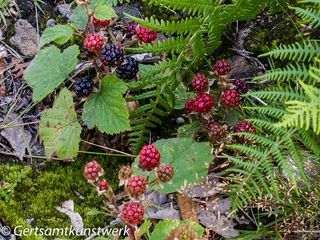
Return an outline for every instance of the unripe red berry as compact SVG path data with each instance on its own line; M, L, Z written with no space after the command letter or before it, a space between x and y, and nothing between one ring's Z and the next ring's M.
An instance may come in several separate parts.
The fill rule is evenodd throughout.
M139 224L143 221L144 217L144 209L142 205L141 205L137 202L130 202L125 204L122 210L121 216L123 220L126 224L130 224L133 225Z
M89 162L85 165L84 172L84 177L88 180L94 181L100 178L98 177L103 175L103 170L100 165L97 161L94 160Z
M224 60L217 61L213 68L214 68L213 70L220 76L226 75L231 72L231 66L228 62L227 60L223 59Z
M110 24L110 20L98 20L100 19L93 18L93 25L96 27L105 27L109 25Z
M138 198L146 192L147 186L147 181L145 177L141 176L134 176L130 178L129 178L127 183L126 186L126 191L129 195L130 197L138 199Z
M152 31L150 28L146 28L142 26L138 26L136 30L136 34L141 41L145 43L149 43L155 40L156 40L157 36L157 32L156 31Z
M159 151L151 144L143 147L140 152L139 167L144 170L151 170L158 166L159 166L161 157Z
M234 132L246 132L254 134L256 133L256 129L255 128L250 122L244 121L240 121L239 124L234 127ZM250 143L251 141L243 136L239 136L239 141L245 143Z
M224 135L224 131L223 130L219 124L215 122L210 122L206 127L208 130L208 134L211 138L216 140L220 138Z
M208 87L209 85L209 81L207 77L203 74L201 73L197 73L195 77L192 80L192 86L193 90L198 91L196 92L201 92L205 91Z
M101 50L104 44L104 37L102 35L95 33L93 34L88 34L84 41L84 48L92 52L97 52Z
M214 101L210 95L206 93L199 93L196 97L194 101L194 108L196 112L200 113L209 112L213 106L214 105Z
M189 101L185 104L184 108L187 113L191 113L194 112L195 108L194 110L194 101L195 100L192 99L188 100Z
M164 182L163 183L171 181L174 175L174 170L172 165L170 164L161 164L157 170L157 176L160 182Z
M224 92L223 93L221 99L221 104L228 106L232 108L234 108L239 107L240 103L240 99L241 99L240 95L238 91L234 89L230 89Z
M109 185L108 184L105 180L101 181L99 183L99 188L103 190L107 189Z

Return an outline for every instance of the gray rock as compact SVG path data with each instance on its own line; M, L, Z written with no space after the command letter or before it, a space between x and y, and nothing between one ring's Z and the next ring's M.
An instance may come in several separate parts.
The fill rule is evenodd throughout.
M53 19L49 19L46 24L47 29L48 27L52 27L55 26L55 20Z
M68 18L69 20L72 14L71 9L71 8L70 4L59 4L56 8L59 13L60 11L60 13L62 16Z
M127 13L135 17L136 17L140 18L141 16L140 12L137 7L136 7L132 5L124 5L120 6L114 7L114 11L115 10L117 15L119 16L123 16L123 13Z
M10 43L19 49L21 53L25 56L32 57L37 53L38 47L38 43L39 35L38 35L36 30L27 20L23 19L19 19L15 24L14 27L15 31L15 35L11 38L10 39Z
M0 40L3 39L3 33L1 29L0 30Z

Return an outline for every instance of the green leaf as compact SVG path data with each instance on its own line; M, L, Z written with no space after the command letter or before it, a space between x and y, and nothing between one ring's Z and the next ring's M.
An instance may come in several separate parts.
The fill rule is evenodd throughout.
M169 163L173 165L175 173L171 183L167 183L162 186L150 186L150 188L166 193L174 192L182 187L186 184L191 184L196 182L201 181L202 178L206 177L208 172L207 165L212 161L213 157L211 153L211 148L209 143L200 143L196 142L191 139L187 138L173 138L171 139L163 139L156 142L153 145L157 148L161 155L161 163ZM146 175L146 172L141 170L138 166L139 162L139 158L138 156L133 164L134 168L133 168L135 175Z
M65 159L70 159L76 157L78 153L79 148L81 129L81 125L78 123L76 111L75 113L71 92L64 88L60 93L57 99L55 100L53 108L45 111L44 112L41 117L40 126L40 136L44 143L45 147L45 155L49 158L56 154L58 158Z
M139 228L136 234L138 238L141 238L142 236L147 234L148 236L150 231L151 230L149 230L152 225L152 223L150 219L146 219L143 223Z
M100 4L95 7L94 17L100 20L110 20L112 18L117 16L115 12L112 7L105 5Z
M52 42L52 41L56 43L61 45L67 42L71 37L73 33L73 29L70 26L66 25L55 25L54 27L46 28L43 33L40 40L40 48L46 44Z
M123 96L127 89L127 84L115 76L106 76L103 80L101 86L101 91L97 93L90 96L84 105L83 114L82 116L89 129L96 127L102 132L109 134L115 134L126 131L131 129L129 122L129 114L128 110L126 106L126 102Z
M157 224L151 235L151 239L166 239L172 230L177 227L183 224L188 224L194 228L194 229L197 233L199 237L203 235L204 229L202 226L195 222L189 220L181 221L180 221L176 219L165 219L163 220Z
M74 68L78 62L77 56L79 55L79 50L78 46L74 45L67 48L63 53L55 46L51 46L44 49L39 52L28 67L25 72L25 79L29 85L33 88L33 101L40 101L51 93L60 86Z
M85 27L89 19L84 8L85 7L83 7L79 5L73 11L71 16L71 20L72 24L76 26L79 30L83 30Z
M86 215L95 216L93 215L105 214L105 213L96 209L94 209L90 210L90 211L86 213Z
M194 139L194 138L196 131L200 126L200 122L196 121L190 124L185 124L182 126L178 128L177 136L180 138L190 138Z
M187 88L181 83L182 84L179 84L177 88L176 88L174 92L175 98L175 104L174 108L178 110L184 109L184 106L187 101L195 96L194 92L187 92Z

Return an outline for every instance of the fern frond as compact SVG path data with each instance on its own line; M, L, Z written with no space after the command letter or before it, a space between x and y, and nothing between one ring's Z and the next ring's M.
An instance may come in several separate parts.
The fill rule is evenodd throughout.
M215 7L219 5L222 1L220 0L181 0L177 1L167 0L149 0L149 5L153 4L151 5L161 6L163 5L174 10L181 10L188 13L193 15L200 14L206 14L212 12Z
M290 64L285 67L281 69L274 69L269 71L263 75L256 77L254 80L268 79L272 81L284 82L285 81L290 81L294 79L299 79L304 81L307 82L310 77L309 72L309 68L307 65L303 64L298 64L292 65L294 64Z
M288 113L283 118L281 122L276 124L276 126L281 127L298 127L307 130L311 127L316 134L320 134L320 89L314 87L309 85L304 84L302 81L299 81L301 85L309 99L309 101L302 101L294 100L285 102L289 106L287 107Z
M315 28L318 28L320 25L320 13L319 8L315 9L308 8L306 9L298 7L293 7L293 8L297 14L298 15L305 21L312 24Z
M162 21L157 20L152 17L149 19L147 18L143 19L132 16L128 14L124 13L124 15L143 26L150 28L153 30L166 34L172 34L185 35L196 31L200 28L203 23L203 17L187 18L177 22L173 21L168 21L160 20Z
M305 62L306 61L310 62L311 61L317 56L319 55L320 49L320 41L318 40L306 40L308 41L304 41L301 43L294 43L290 45L284 45L277 48L267 53L261 55L261 57L267 57L265 56L276 58L283 60L301 61Z
M299 3L307 3L316 5L320 5L320 0L300 0Z
M263 114L267 115L271 117L276 117L274 118L281 119L286 113L286 112L283 108L279 108L268 106L264 107L243 107L244 109L251 110L258 112L259 114Z
M179 53L185 49L187 44L188 44L189 40L188 38L180 37L176 38L169 38L161 41L157 41L146 44L142 44L139 48L126 48L125 50L132 53L139 53L144 52L151 53L157 55L158 55L162 53L170 53L172 54Z
M252 92L244 95L244 96L249 97L254 97L263 99L269 101L277 102L280 103L292 100L298 100L302 101L307 99L306 98L302 90L290 88L283 88L277 87L279 88L275 88L261 91Z

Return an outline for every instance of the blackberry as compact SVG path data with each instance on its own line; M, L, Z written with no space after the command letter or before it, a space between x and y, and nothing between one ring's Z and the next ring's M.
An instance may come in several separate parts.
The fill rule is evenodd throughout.
M118 77L124 79L131 79L135 78L135 77L139 70L139 68L138 64L134 58L130 57L126 57L125 59L125 63L118 67L116 71Z
M92 52L97 52L101 50L104 44L104 40L105 41L103 36L99 34L95 33L91 34L88 34L85 39L83 44L84 48Z
M196 92L201 92L205 91L208 87L209 83L208 79L205 75L201 73L197 73L193 79L192 80L192 86L193 90L198 91Z
M93 23L94 27L105 27L109 25L110 24L110 20L100 20L93 17Z
M105 173L104 172L100 164L95 160L88 162L85 166L83 174L86 179L91 181L95 181L101 176Z
M144 170L151 170L158 166L159 166L160 162L161 156L158 150L151 144L149 145L147 145L142 148L139 155L139 167Z
M136 35L136 31L138 26L138 23L136 22L134 22L132 23L126 27L127 35L129 38L135 35Z
M249 90L248 84L247 84L245 80L237 79L236 79L234 83L234 84L236 87L236 89L239 93L244 94L248 92Z
M228 106L232 108L236 108L239 107L240 103L240 95L238 91L234 89L230 89L224 92L223 93L221 99L221 104Z
M158 168L156 174L157 177L159 181L163 183L171 181L174 175L174 170L172 165L170 164L161 164Z
M142 222L144 218L144 209L142 205L140 203L136 202L131 202L124 204L124 206L121 213L121 217L126 224L134 225L138 224Z
M213 69L218 75L219 76L221 76L226 75L231 72L231 66L228 62L227 60L223 59L224 60L217 61L215 65L214 64Z
M93 85L94 85L92 80L86 77L82 77L77 79L75 85L75 90L76 94L80 97L86 97L90 95L91 94L93 89Z
M142 26L138 26L137 31L136 29L136 34L141 41L145 43L149 43L157 39L157 32L155 31L153 31L149 28L147 28Z
M199 93L196 97L194 101L194 108L196 112L200 113L209 112L214 105L214 101L210 95L206 93Z
M189 99L191 100L188 100L185 104L184 108L187 113L191 113L195 110L194 105L194 99Z
M252 124L252 123L245 121L240 121L239 124L234 127L234 132L246 132L254 134L256 133L256 129L255 128ZM239 136L240 143L241 142L245 143L249 143L252 141L243 136Z
M221 127L218 123L214 122L210 122L206 127L208 130L208 135L213 139L218 139L222 137L224 133Z
M100 55L100 59L104 65L109 65L113 66L120 65L124 60L123 53L123 49L120 47L118 47L113 44L108 44L102 49Z
M147 181L145 177L141 176L132 176L132 177L128 179L125 190L129 195L132 198L139 199L139 197L145 193L147 189Z

